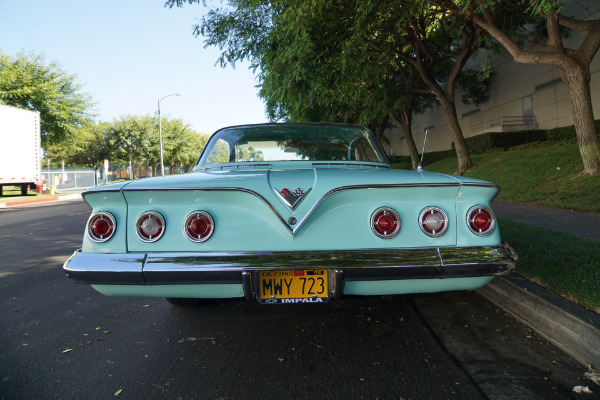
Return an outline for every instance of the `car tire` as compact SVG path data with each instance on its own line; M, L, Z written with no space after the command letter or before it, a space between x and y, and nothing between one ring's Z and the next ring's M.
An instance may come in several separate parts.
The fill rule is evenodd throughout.
M199 306L203 305L207 303L204 299L194 298L166 298L166 301L172 305L186 307Z

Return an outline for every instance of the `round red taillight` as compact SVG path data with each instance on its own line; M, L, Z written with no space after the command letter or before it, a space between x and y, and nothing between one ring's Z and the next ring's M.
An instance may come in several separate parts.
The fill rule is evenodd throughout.
M467 224L472 232L479 236L483 236L488 235L494 230L495 224L495 218L493 214L490 209L482 206L476 206L471 208L467 214Z
M88 222L88 235L92 241L100 243L108 241L115 233L116 224L115 219L113 215L107 212L100 212L91 216Z
M184 228L184 232L187 238L193 242L199 243L208 240L214 231L214 221L211 215L205 211L195 211L186 218Z
M420 212L419 219L419 224L422 231L429 236L434 237L439 237L446 233L448 226L448 219L446 214L440 208L436 207L427 207Z
M371 217L371 229L379 238L390 239L396 236L400 229L401 223L399 216L393 209L387 207L383 207L376 210Z
M155 242L161 238L166 228L165 221L162 215L155 211L148 211L139 216L136 223L136 233L139 239L147 243Z

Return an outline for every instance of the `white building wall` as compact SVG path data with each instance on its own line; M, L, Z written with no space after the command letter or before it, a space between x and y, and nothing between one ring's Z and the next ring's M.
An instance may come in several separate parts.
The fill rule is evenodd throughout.
M571 108L568 93L564 84L558 80L560 76L555 66L516 63L508 52L504 51L494 57L493 63L494 71L489 84L488 100L479 107L461 104L459 92L456 97L456 105L459 122L465 138L492 131L538 129L549 129L573 124ZM452 140L441 106L437 105L422 115L414 115L412 129L417 149L421 152L425 131L429 126L429 133L426 151L443 151L451 148ZM563 11L565 15L589 19L600 19L600 0L571 0ZM592 102L595 119L600 118L600 57L597 53L590 66ZM384 132L391 145L385 147L389 155L409 155L408 150L400 128ZM584 35L573 32L572 37L566 40L565 45L576 49ZM535 124L527 124L528 120L506 117L522 117L528 114L528 105L532 105ZM471 60L471 68L476 68L477 60ZM516 124L519 120L524 123L520 125ZM505 125L501 125L504 117Z

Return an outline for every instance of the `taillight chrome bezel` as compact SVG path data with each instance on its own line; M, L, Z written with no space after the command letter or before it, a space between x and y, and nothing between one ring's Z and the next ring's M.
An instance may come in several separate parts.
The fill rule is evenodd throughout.
M373 212L370 219L370 225L373 232L377 236L383 239L392 239L397 235L401 228L401 220L397 212L393 209L389 207L380 207ZM386 216L390 217L395 220L394 224L394 228L390 231L386 231L380 228L378 223L381 218Z
M466 218L466 222L471 232L478 236L487 236L491 234L494 230L496 225L496 219L494 214L490 208L482 205L477 205L470 208L467 213ZM477 227L474 222L475 218L481 213L487 214L489 218L488 220L489 224L485 230Z
M442 236L446 233L448 229L449 223L447 215L441 208L434 206L428 206L421 211L418 218L419 226L422 232L431 237L437 238ZM438 230L432 229L426 225L426 221L429 216L436 215L441 218L441 225Z
M183 228L184 233L187 238L191 241L195 243L201 243L207 241L213 234L215 229L215 225L213 217L206 211L202 210L198 210L191 213L186 217ZM203 234L194 234L191 230L191 224L197 220L204 220L210 232Z
M101 211L91 215L88 221L87 226L87 232L88 236L93 242L98 243L102 243L106 242L111 239L114 235L116 231L117 226L115 217L109 212L105 211ZM110 227L109 231L106 235L102 235L98 236L94 233L93 226L97 221L103 221L107 222Z
M163 235L166 229L166 225L164 217L160 213L156 211L148 211L143 213L137 218L135 226L135 231L136 235L142 242L147 243L152 243L158 241ZM143 232L143 224L149 221L152 221L158 224L158 232L154 235L148 235Z

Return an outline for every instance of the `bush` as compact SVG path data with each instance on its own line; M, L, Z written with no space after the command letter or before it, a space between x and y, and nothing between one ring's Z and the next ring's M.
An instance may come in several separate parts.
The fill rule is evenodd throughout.
M576 143L577 141L574 125L545 130L529 130L510 132L490 132L471 137L465 139L470 154L482 154L502 150L506 151L510 149L532 143L548 142L553 143ZM450 150L434 152L426 152L424 159L428 165L443 159L456 156L454 143L453 142ZM410 156L389 156L391 164L411 164ZM600 120L596 120L594 123L600 139Z
M576 136L574 125L569 126L561 127L551 129L547 131L547 136L549 141L553 143L574 143L577 141Z
M424 161L429 164L444 159L455 156L456 155L455 150L451 149L449 150L433 152L425 152ZM388 156L391 164L408 164L409 166L413 165L410 156ZM421 154L418 155L421 157Z
M553 143L576 143L577 141L576 133L574 125L569 126L560 127L548 130L547 133L548 140ZM595 120L594 123L597 132L600 139L600 120Z
M542 130L528 130L526 131L504 132L491 132L472 137L466 139L467 148L471 154L482 154L492 152L499 149L506 150L523 144L535 142L547 141L546 131Z

